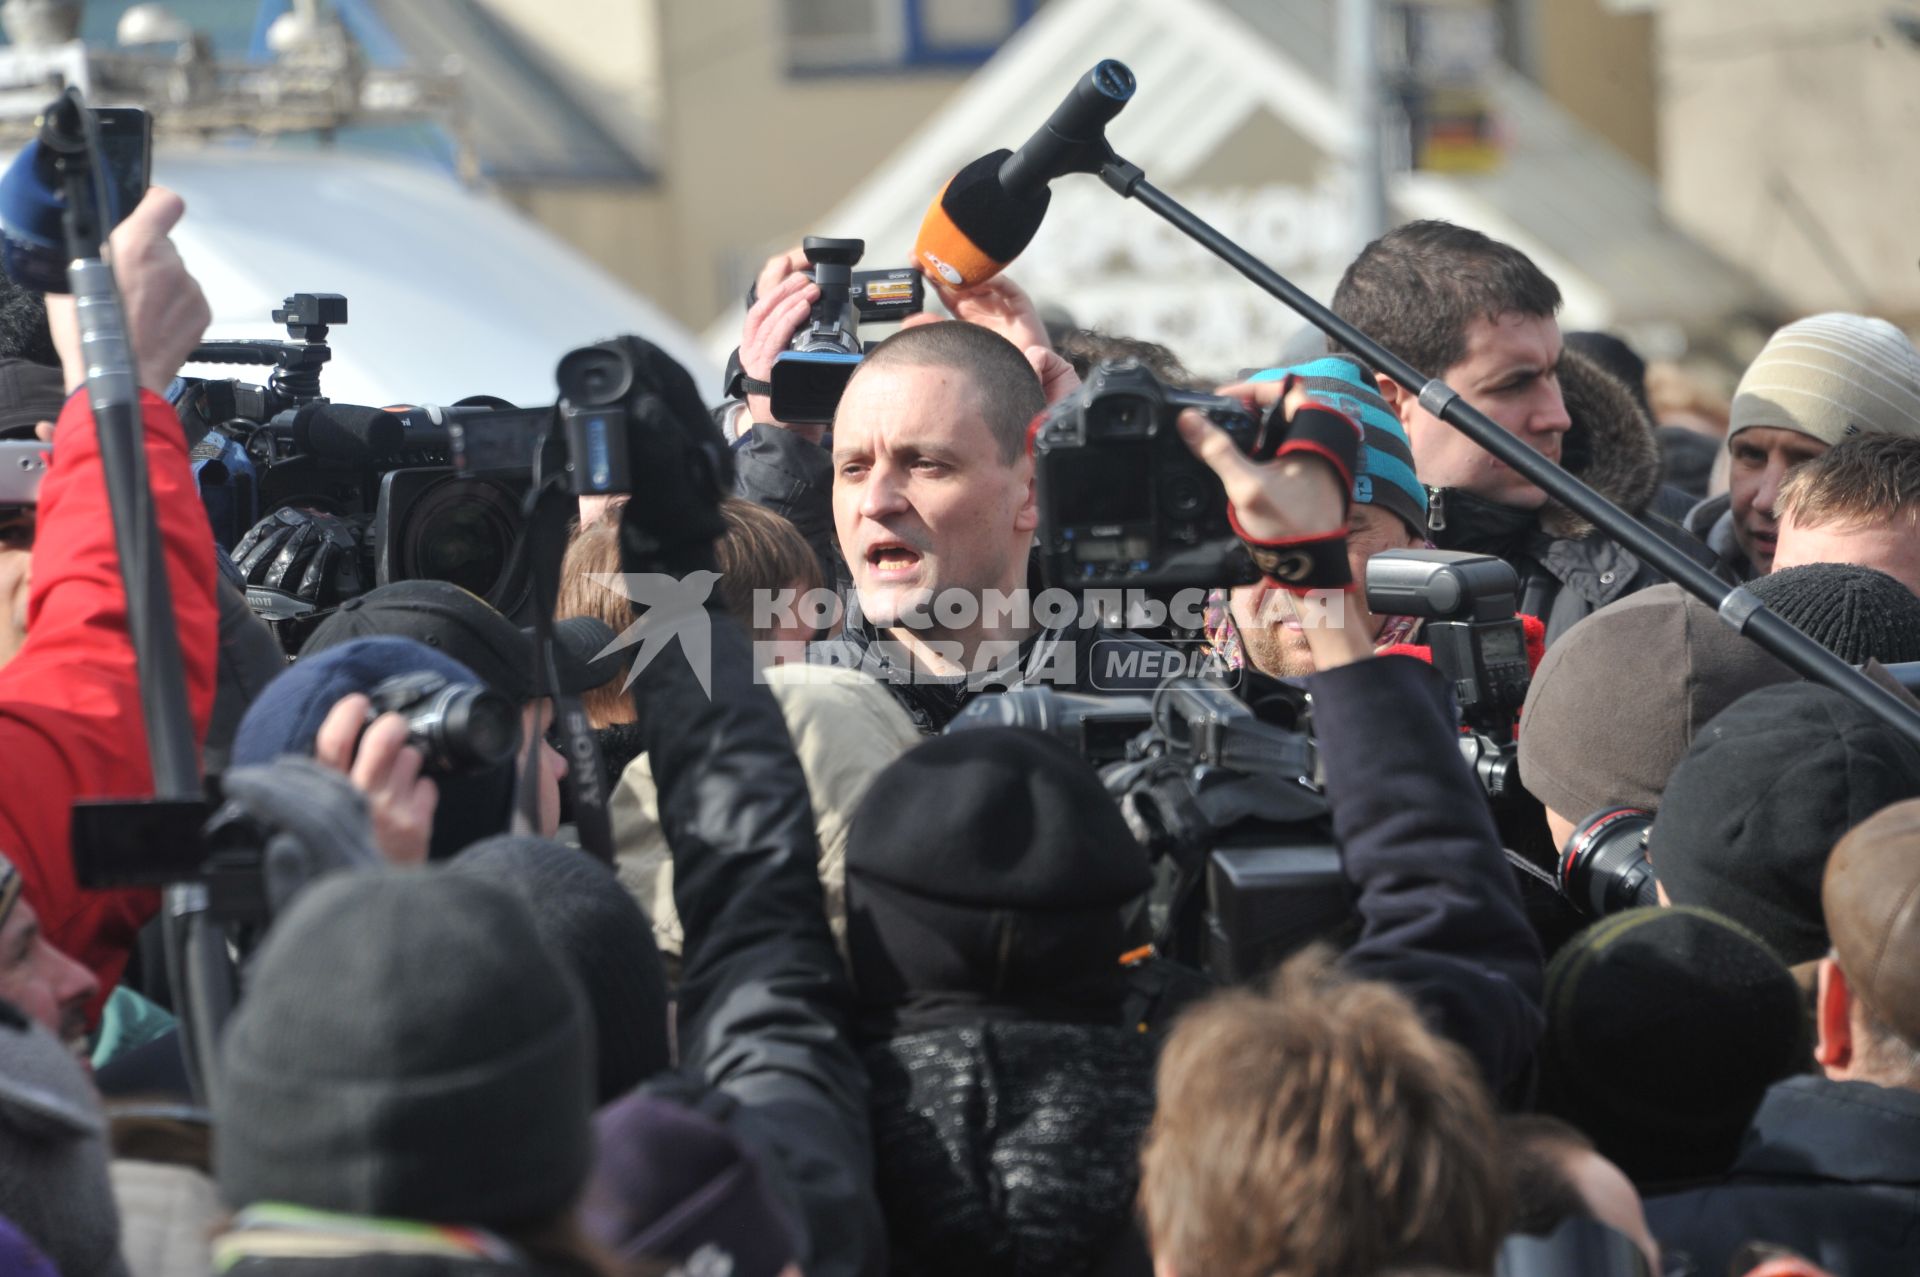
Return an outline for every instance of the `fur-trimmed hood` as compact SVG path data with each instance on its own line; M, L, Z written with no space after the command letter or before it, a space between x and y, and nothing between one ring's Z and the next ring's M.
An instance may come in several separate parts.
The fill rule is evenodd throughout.
M1561 389L1572 424L1562 444L1562 466L1631 515L1642 516L1659 489L1662 478L1661 460L1653 424L1623 383L1590 359L1569 348L1563 351L1560 369ZM1580 539L1594 531L1589 521L1552 501L1541 511L1540 527L1555 538Z

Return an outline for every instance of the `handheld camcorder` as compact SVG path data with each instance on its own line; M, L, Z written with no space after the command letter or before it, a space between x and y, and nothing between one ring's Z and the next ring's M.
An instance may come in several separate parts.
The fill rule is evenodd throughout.
M1228 522L1227 501L1221 480L1187 448L1174 426L1181 411L1192 407L1226 430L1238 446L1250 453L1259 430L1258 420L1237 400L1169 388L1138 362L1128 361L1097 365L1079 390L1047 410L1031 435L1040 510L1040 553L1047 582L1066 588L1120 586L1146 589L1229 586L1255 581L1259 573Z
M830 423L854 368L863 360L866 347L860 335L861 323L895 323L924 308L924 278L913 268L861 271L853 270L864 252L864 240L808 237L803 240L803 250L812 268L806 273L821 291L805 323L794 335L787 350L775 357L769 378L771 412L779 421L805 424ZM757 286L749 289L748 306L756 300Z

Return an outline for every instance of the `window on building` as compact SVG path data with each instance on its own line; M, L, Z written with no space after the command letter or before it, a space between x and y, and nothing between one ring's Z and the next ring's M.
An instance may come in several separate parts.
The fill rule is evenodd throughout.
M796 74L810 75L882 72L933 66L970 66L985 62L1020 25L1030 18L1044 0L784 0L789 69Z

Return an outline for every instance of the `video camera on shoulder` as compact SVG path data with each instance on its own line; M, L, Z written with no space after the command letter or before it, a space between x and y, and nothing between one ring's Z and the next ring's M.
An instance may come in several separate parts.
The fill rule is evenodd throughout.
M863 359L867 347L860 335L861 323L895 323L924 309L924 277L914 268L857 271L853 269L864 253L865 241L808 236L802 246L812 269L805 273L821 291L804 325L793 335L787 350L776 356L769 377L771 414L787 423L812 424L830 423L853 371ZM749 289L747 305L755 304L758 286Z
M1156 863L1156 881L1145 910L1157 953L1229 983L1253 981L1310 942L1342 938L1353 922L1352 892L1332 833L1326 800L1317 783L1317 753L1307 732L1259 719L1231 690L1202 679L1177 676L1151 696L1093 697L1034 685L974 699L948 726L949 733L1000 724L1042 731L1063 741L1100 769L1107 788Z
M522 615L530 600L530 581L512 551L524 524L521 503L530 485L536 439L547 434L551 408L523 409L491 396L474 396L452 404L383 408L330 402L322 393L321 374L331 357L329 330L348 321L348 300L339 294L292 293L271 317L286 328L287 339L207 341L191 354L193 363L266 366L274 369L264 386L235 379L188 379L176 403L190 436L201 435L192 452L195 478L219 543L230 551L264 518L286 508L329 516L355 530L357 561L340 577L378 585L415 578L452 580L509 616ZM295 621L345 600L323 587L304 598L282 590L272 620ZM455 436L465 431L505 441L479 464L458 465Z
M1097 365L1077 392L1054 405L1041 419L1031 439L1040 509L1040 551L1047 582L1067 588L1132 587L1143 589L1228 586L1252 582L1259 573L1228 523L1226 494L1220 478L1190 451L1174 427L1180 412L1192 407L1226 430L1243 450L1251 451L1259 427L1257 419L1237 400L1169 388L1139 362L1126 361Z

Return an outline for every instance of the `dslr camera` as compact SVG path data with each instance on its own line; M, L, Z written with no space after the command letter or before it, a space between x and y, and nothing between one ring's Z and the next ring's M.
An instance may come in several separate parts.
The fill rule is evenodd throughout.
M1648 853L1648 841L1655 815L1643 809L1618 806L1595 812L1577 825L1560 851L1555 873L1562 894L1583 914L1596 918L1637 907L1658 905L1658 885Z
M1463 752L1495 807L1525 797L1518 778L1515 725L1531 679L1524 630L1517 616L1519 580L1512 566L1492 555L1433 549L1383 551L1368 561L1365 576L1367 605L1374 614L1418 617L1435 666L1449 683L1465 727L1461 740Z
M806 273L821 291L804 325L793 335L787 350L775 357L769 378L771 412L779 421L808 424L830 423L852 372L863 359L866 347L859 334L861 323L895 323L924 308L924 278L913 268L859 271L853 269L864 253L865 241L808 236L802 248L812 268ZM748 306L756 300L757 286L748 290Z
M429 671L390 677L370 690L366 724L389 712L401 715L408 725L408 744L423 754L423 772L445 776L485 770L512 759L519 745L520 719L519 709L504 696L480 684L458 684Z
M1134 587L1145 589L1228 586L1253 582L1259 573L1228 522L1226 494L1218 476L1190 452L1174 426L1179 414L1190 407L1225 429L1242 450L1251 453L1260 428L1258 420L1237 400L1169 388L1135 360L1098 364L1078 391L1056 404L1038 420L1031 441L1040 506L1040 553L1047 582L1067 588Z

